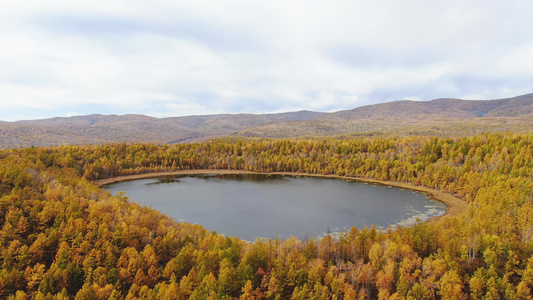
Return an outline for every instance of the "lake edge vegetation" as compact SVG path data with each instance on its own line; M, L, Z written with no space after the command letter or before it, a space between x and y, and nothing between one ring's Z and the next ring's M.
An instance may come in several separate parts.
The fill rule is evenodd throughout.
M456 139L429 137L300 140L218 140L182 145L126 144L19 149L0 151L0 247L2 268L0 274L0 297L18 299L232 299L434 299L530 299L533 285L533 135L497 134L488 133ZM291 172L356 177L408 183L442 191L464 199L470 208L462 215L445 217L437 221L381 232L374 227L354 228L335 238L330 235L318 240L259 240L249 244L235 237L225 237L193 224L178 223L158 212L131 202L120 193L114 197L91 181L118 176L156 172L195 169L223 169L265 172Z

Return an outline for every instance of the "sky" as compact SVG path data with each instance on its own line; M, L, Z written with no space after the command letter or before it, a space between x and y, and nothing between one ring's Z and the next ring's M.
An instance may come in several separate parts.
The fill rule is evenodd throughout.
M533 1L312 1L273 0L235 1L192 1L84 0L10 1L0 1L0 120L9 121L92 114L142 114L158 117L228 113L271 113L302 110L335 111L395 100L431 100L436 98L491 99L511 97L533 92Z

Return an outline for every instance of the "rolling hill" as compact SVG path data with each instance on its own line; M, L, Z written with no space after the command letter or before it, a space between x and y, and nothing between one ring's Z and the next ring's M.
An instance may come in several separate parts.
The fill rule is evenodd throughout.
M513 131L519 133L531 132L533 128L533 94L525 95L506 99L488 100L437 99L429 101L397 101L372 105L331 113L311 120L298 122L288 121L265 124L244 130L236 134L237 136L282 138L299 137L328 136L354 137L361 136L384 136L427 135L446 137L451 136L466 136L488 131L495 132Z
M50 146L72 144L99 144L117 142L139 142L178 143L200 141L223 136L284 138L330 136L350 137L365 136L429 135L442 136L461 136L474 134L486 131L511 131L520 133L533 131L533 93L506 99L488 100L437 99L429 101L412 101L404 100L372 105L331 113L304 111L273 114L230 114L158 118L142 115L91 115L11 122L0 122L0 148L15 148L35 146Z
M48 146L78 144L100 144L116 142L142 142L175 143L198 141L231 134L249 128L272 122L291 120L304 121L322 116L325 113L304 111L286 113L254 115L255 114L233 114L160 118L156 118L143 115L94 115L50 118L52 119L32 120L0 123L1 148L13 148L37 146Z
M494 100L465 100L445 98L428 101L411 101L407 100L384 103L355 108L350 110L341 111L327 115L323 119L340 119L347 120L386 117L395 117L400 118L411 117L422 118L426 119L431 118L462 118L499 117L515 117L529 115L533 114L533 93L513 98Z

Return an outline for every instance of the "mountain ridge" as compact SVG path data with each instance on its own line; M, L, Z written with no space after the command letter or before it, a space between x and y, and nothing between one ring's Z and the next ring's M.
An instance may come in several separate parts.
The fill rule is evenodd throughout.
M139 114L111 115L93 114L89 115L9 122L0 122L0 148L15 148L35 146L50 146L74 144L98 144L118 142L182 143L200 141L224 136L270 138L297 138L335 136L351 137L381 135L387 136L402 135L447 135L458 136L486 131L508 131L531 132L533 128L533 93L510 98L490 100L466 100L450 98L442 98L426 101L401 100L365 106L329 113L300 110L302 111L268 114L221 114L158 118Z
M521 113L513 110L513 115L505 114L505 108L511 108L515 103L515 107L520 107L528 113L533 113L533 93L510 98L490 100L467 100L452 98L440 98L428 101L401 100L358 107L353 109L331 113L327 118L347 118L351 119L356 118L367 118L376 117L378 113L383 114L401 116L426 115L424 116L437 115L441 117L468 118L499 116L517 116Z

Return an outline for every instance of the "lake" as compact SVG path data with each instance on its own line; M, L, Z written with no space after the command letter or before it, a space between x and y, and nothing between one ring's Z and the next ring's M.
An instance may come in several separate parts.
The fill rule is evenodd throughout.
M293 235L301 239L323 236L327 231L337 234L354 226L360 229L365 225L369 227L373 224L380 228L400 225L405 226L414 224L417 218L424 221L432 217L444 214L446 207L444 203L435 200L422 193L400 188L337 179L254 174L237 174L221 175L197 175L133 180L108 185L103 187L113 194L123 190L130 200L155 209L180 222L196 223L227 236L235 236L252 242L257 238L287 238Z

